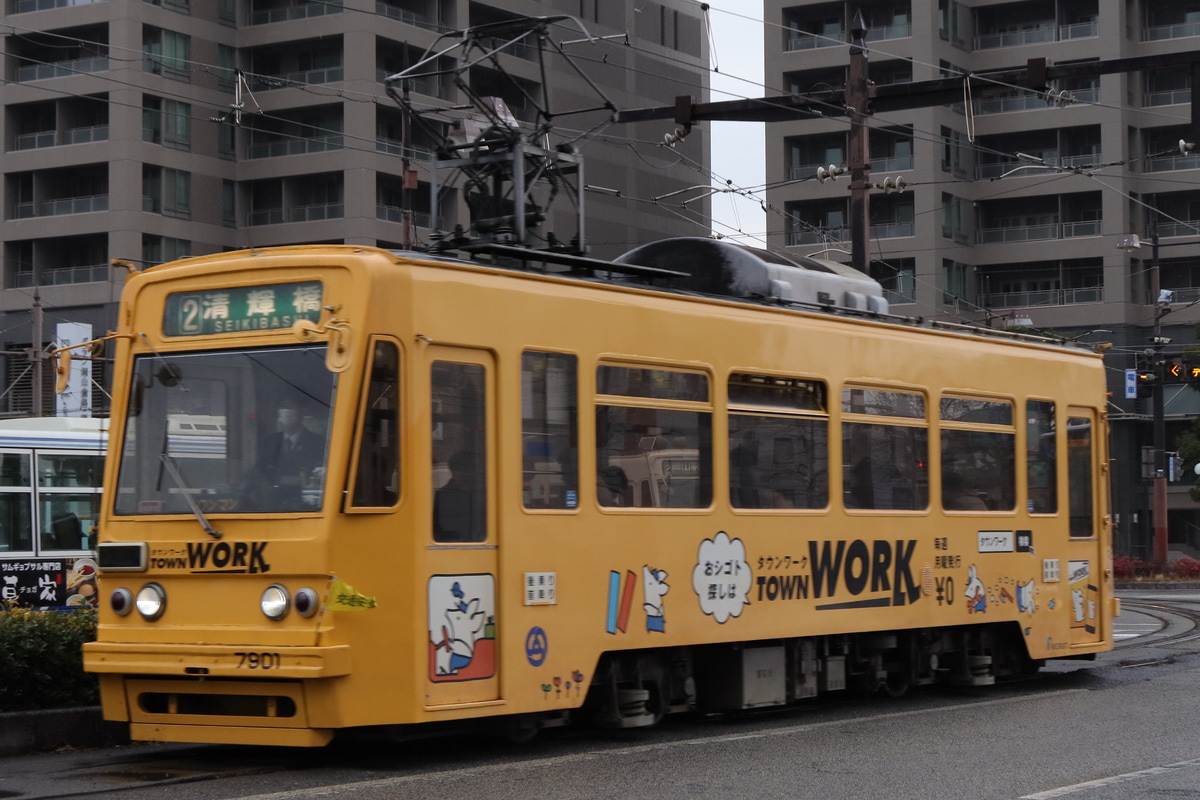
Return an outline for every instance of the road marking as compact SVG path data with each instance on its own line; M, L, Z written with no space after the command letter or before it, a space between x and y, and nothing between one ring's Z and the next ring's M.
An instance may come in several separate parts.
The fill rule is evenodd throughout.
M880 721L958 711L974 713L978 707L1002 705L1086 693L1087 689L1071 689L1021 697L996 699L945 707L882 714L852 719L795 725L766 731L710 737L698 737L667 742L591 751L564 756L525 760L516 760L477 766L306 788L248 796L240 800L290 800L312 797L334 797L366 790L393 788L412 783L446 779L477 777L494 774L499 771L521 770L540 767L554 767L570 763L668 750L683 746L706 746L791 735L828 728L862 724L873 724Z
M1047 800L1072 794L1089 789L1100 788L1154 776L1166 774L1176 770L1194 767L1200 767L1200 758L1197 758L1163 766L1155 767L1055 789L1040 793L1022 796L1019 800Z

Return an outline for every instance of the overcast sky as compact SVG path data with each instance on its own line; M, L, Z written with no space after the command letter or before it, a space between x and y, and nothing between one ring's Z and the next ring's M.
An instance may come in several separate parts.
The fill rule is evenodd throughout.
M763 90L763 46L762 3L755 0L709 0L713 37L711 61L716 72L711 76L712 101L764 96L775 92ZM710 122L712 149L712 170L717 179L732 181L734 187L754 190L758 199L766 199L761 189L765 182L764 125L759 123ZM719 193L712 197L713 231L749 244L762 246L766 227L765 214L758 202L739 197L732 193ZM754 237L756 242L740 235L739 231Z

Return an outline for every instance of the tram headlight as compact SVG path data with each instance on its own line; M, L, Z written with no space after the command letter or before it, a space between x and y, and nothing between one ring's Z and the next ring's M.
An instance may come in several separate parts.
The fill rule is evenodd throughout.
M110 596L110 607L114 613L120 616L126 616L133 610L134 604L134 599L132 593L127 589L122 587L114 590Z
M160 618L166 609L166 596L165 591L158 583L149 583L142 587L138 592L135 599L135 605L140 615L147 621L154 621Z
M320 604L320 600L319 596L315 590L308 587L300 588L295 594L294 599L294 606L297 613L303 617L312 617L318 611Z
M261 596L260 607L265 616L272 620L281 620L286 616L290 608L290 597L286 588L278 584L273 584L266 589Z

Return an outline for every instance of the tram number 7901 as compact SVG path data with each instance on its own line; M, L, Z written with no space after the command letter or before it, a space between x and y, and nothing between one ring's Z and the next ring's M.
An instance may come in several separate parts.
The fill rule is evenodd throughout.
M240 658L238 668L259 669L266 670L277 669L282 665L279 653L265 652L235 652L234 655Z

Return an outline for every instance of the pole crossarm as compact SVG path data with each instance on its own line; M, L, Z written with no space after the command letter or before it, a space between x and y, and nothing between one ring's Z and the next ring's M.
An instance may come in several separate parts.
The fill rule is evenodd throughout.
M971 80L975 97L986 96L990 84L998 93L1014 86L1034 91L1045 91L1051 81L1130 72L1153 68L1193 66L1193 74L1200 70L1200 50L1186 52L1051 65L1044 59L1032 59L1024 66L931 80L873 86L869 112L873 113L934 106L962 102L964 80ZM843 90L831 89L802 94L790 94L748 99L687 104L688 119L679 119L679 104L617 111L614 122L629 123L658 120L671 120L679 122L724 121L774 122L814 117L842 117L851 113ZM1193 107L1193 133L1198 125L1195 101Z

